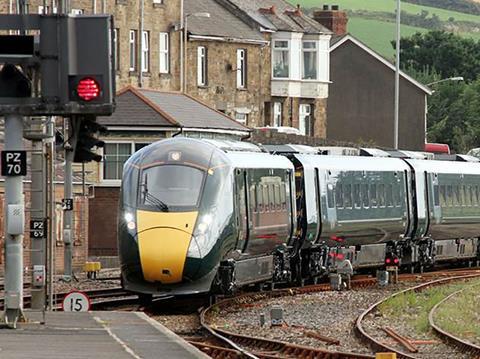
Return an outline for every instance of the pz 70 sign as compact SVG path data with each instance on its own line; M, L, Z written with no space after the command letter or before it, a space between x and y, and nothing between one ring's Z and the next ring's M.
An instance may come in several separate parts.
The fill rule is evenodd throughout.
M27 158L26 151L1 151L1 176L26 176L27 172Z

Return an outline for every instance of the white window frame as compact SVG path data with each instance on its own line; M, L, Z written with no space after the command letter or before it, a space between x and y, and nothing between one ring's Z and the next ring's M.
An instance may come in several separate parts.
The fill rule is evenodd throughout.
M237 87L239 89L245 89L247 86L247 50L245 49L237 49Z
M248 114L243 112L235 112L235 120L240 123L246 126L248 122Z
M170 36L168 32L160 32L159 35L159 72L165 74L171 73L170 72Z
M141 71L147 73L145 72L149 72L149 64L150 52L149 48L150 40L150 36L149 31L143 31L142 34L142 39L141 66Z
M114 55L115 70L119 70L120 69L119 60L119 43L118 38L119 34L119 30L118 28L114 28L113 31L113 36L114 50L113 57Z
M71 14L76 15L82 15L84 14L84 10L82 9L71 9Z
M287 39L283 39L285 40L275 40L273 41L272 52L272 77L278 79L286 79L290 78L291 70L291 60L290 56L291 48L291 41ZM286 77L281 77L275 76L275 54L278 52L287 52L287 55L288 73ZM279 42L286 42L288 46L284 47L277 47L277 43L281 43Z
M153 4L164 4L164 0L153 0Z
M314 81L318 80L319 76L319 65L318 67L319 55L318 42L314 40L303 40L302 43L302 79L305 80L309 81ZM306 78L305 75L305 57L306 53L314 53L316 54L315 61L315 67L316 77L314 78ZM307 43L312 43L316 46L313 48L306 48L303 46Z
M43 5L39 5L38 8L38 14L42 15L44 12L43 13L44 7ZM46 14L49 14L50 13L49 9L50 11L50 7L48 4L46 7ZM57 7L53 7L53 14L56 14L57 12Z
M137 54L136 47L136 39L137 31L135 30L130 30L129 33L129 70L131 71L135 71L136 67L136 58Z
M105 148L102 148L102 155L103 159L100 168L100 175L101 183L105 185L120 185L122 175L120 178L112 179L105 179L105 167L106 163L105 156L106 156L105 152ZM112 140L110 141L105 141L106 145L112 144L119 145L123 145L127 144L130 145L130 150L129 159L133 155L136 151L135 152L136 145L141 144L148 145L153 142L137 141L120 141L122 140L116 141ZM118 146L116 156L118 157Z
M272 127L278 127L282 126L282 103L278 101L274 102L273 103L273 122Z
M207 48L204 46L198 46L197 49L197 85L200 86L206 86L207 84L207 52Z
M299 129L303 136L312 136L312 123L311 125L312 117L312 105L310 104L300 104L299 109Z

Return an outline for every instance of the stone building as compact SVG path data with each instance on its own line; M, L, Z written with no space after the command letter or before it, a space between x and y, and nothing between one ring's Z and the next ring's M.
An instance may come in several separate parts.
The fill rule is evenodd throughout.
M286 126L297 128L302 134L322 138L326 137L326 107L328 95L329 79L329 44L331 31L304 14L299 7L293 7L285 0L216 0L245 22L262 33L263 37L270 42L270 55L264 60L271 63L266 67L269 79L265 85L269 87L270 99L264 103L264 125L273 127Z

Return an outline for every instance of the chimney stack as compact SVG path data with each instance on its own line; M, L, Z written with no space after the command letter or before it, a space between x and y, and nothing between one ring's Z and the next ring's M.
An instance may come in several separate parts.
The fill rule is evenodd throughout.
M314 12L313 16L316 21L330 30L336 35L340 35L341 36L347 34L347 27L348 19L347 15L345 11L340 10L338 5L332 5L331 8L327 5L323 5L323 10L318 10Z

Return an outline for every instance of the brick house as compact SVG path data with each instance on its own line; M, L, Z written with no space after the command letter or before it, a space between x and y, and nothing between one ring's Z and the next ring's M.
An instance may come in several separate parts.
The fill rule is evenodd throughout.
M394 147L394 105L395 65L377 53L359 40L347 33L347 14L336 7L330 8L326 4L324 10L316 11L313 16L318 22L332 29L335 33L331 41L330 53L331 65L330 69L332 82L328 100L328 115L327 138L331 140L369 143L370 146ZM399 147L403 149L423 151L425 142L427 107L427 98L432 92L428 87L420 83L401 70L400 77L399 143Z

